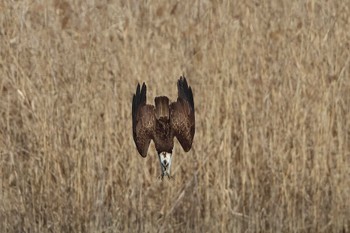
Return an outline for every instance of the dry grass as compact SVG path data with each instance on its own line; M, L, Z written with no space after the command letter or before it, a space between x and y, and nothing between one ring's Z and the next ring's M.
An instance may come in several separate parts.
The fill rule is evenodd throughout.
M0 232L282 232L350 232L350 218L350 11L348 1L303 1L273 0L266 3L258 1L152 1L123 3L105 0L101 1L25 0L21 1L2 0L0 6ZM153 144L146 159L138 155L131 134L131 98L138 82L146 82L148 86L148 101L153 102L154 96L168 94L172 100L176 98L176 80L184 73L193 88L196 108L196 133L193 149L186 155L176 141L173 170L175 179L161 181L156 178L161 173Z

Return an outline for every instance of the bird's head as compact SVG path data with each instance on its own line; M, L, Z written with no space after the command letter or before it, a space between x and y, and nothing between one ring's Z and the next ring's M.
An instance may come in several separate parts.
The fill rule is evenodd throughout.
M165 177L163 176L168 176L169 179L170 177L170 173L172 158L172 153L166 152L158 152L158 155L160 163L162 173L161 178Z

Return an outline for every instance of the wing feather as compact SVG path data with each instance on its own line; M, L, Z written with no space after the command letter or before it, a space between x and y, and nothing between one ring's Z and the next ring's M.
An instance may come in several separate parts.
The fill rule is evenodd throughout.
M192 144L195 132L195 116L193 96L192 89L188 85L185 77L181 77L178 81L178 100L170 105L171 112L170 123L176 137L180 143L183 149L187 152L191 149Z
M153 134L155 126L155 113L154 106L146 104L146 86L144 82L140 91L140 87L139 83L136 90L136 94L134 94L132 104L132 109L133 137L138 151L142 157L146 157L150 142L153 138Z

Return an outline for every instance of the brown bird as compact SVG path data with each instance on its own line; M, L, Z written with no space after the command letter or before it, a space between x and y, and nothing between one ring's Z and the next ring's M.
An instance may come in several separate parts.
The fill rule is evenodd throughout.
M144 82L140 91L140 84L137 85L136 94L133 95L132 108L133 137L138 151L142 157L146 157L151 140L153 140L159 159L162 173L161 178L167 175L170 179L170 172L173 148L174 148L174 137L177 138L185 152L188 152L191 148L195 132L195 115L192 89L188 85L185 77L180 77L177 83L178 91L178 97L176 102L169 103L169 98L165 96L160 96L155 98L155 106L153 105L146 104L146 86Z

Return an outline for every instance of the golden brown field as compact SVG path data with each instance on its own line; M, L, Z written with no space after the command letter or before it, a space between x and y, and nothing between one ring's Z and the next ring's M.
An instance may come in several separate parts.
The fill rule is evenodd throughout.
M2 0L0 6L0 232L270 232L350 232L350 4L343 0L327 1L300 0L244 1L140 1L25 0L21 1ZM196 133L192 150L185 154L176 140L172 170L175 179L159 181L160 168L153 143L145 160L138 154L132 138L131 101L138 82L146 82L148 89L148 102L152 103L156 95L167 95L173 100L177 98L176 81L184 73L193 89L196 112Z

